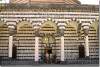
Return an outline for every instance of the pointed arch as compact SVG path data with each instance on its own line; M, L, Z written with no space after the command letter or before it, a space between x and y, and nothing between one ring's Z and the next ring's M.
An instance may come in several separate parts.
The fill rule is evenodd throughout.
M82 28L81 23L78 22L80 21L71 21L67 23L66 24L66 31L67 29L66 33L70 33L68 32L76 34L77 38L77 41L82 35L83 37L83 32Z
M55 22L51 21L45 21L41 26L41 28L47 25L48 25L54 28L55 29L57 29L57 26Z
M92 26L95 30L97 34L98 30L99 24L96 20L95 22L92 22L90 26L91 28Z
M78 27L78 25L77 21L72 21L68 23L67 22L67 26L71 26L72 27L77 31Z
M44 21L44 22L41 26L41 31L42 29L41 33L43 30L47 30L46 33L52 33L51 29L52 30L54 30L54 32L57 32L57 26L55 22L51 20L46 20L48 21Z
M8 47L9 40L8 36L9 38L9 32L8 27L6 23L2 21L0 21L0 48L3 48L1 49L0 50L1 50L3 51L0 51L1 56L2 54L2 58L8 58L8 56L5 57L4 55L6 55L4 54L8 55L8 51L9 45ZM5 49L6 47L7 49ZM3 50L4 48L5 50Z
M18 54L17 52L17 58L20 59L31 59L29 58L34 59L35 50L34 52L35 48L35 33L34 29L32 25L29 21L22 21L18 23L17 26L17 32L14 39L16 40L14 41L18 41L14 44L18 47L22 49L18 50L18 49L15 51L20 52L21 52L21 54L19 52ZM23 47L28 48L26 49L28 50L23 52L23 48L20 47ZM30 54L29 55L25 54L27 53L30 52ZM34 47L29 47L29 46L33 46ZM25 56L22 58L20 57ZM20 55L22 56L18 56L19 55ZM21 46L18 46L19 45ZM30 51L30 49L31 49L31 50ZM20 50L21 50L22 51L20 51ZM31 55L33 56L30 56Z
M1 21L0 22L0 27L4 26L8 26L7 25L5 22Z
M17 25L17 29L18 31L21 27L25 26L32 27L33 28L32 24L30 22L26 21L22 21L18 23Z
M2 30L4 30L8 31L8 27L6 23L2 21L0 21L0 30L4 31Z

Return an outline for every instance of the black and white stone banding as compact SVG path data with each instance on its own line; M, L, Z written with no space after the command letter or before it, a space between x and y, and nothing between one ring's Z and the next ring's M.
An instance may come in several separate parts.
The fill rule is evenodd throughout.
M35 62L38 62L39 60L39 26L40 26L38 21L38 23L34 23L34 21L32 24L35 31Z
M85 41L85 46L84 44L85 48L85 56L88 57L89 57L89 37L88 39L89 30L91 22L89 21L81 21L84 32L85 38L84 37Z
M61 56L60 60L61 58L61 62L63 62L65 58L63 57L65 56L64 49L64 32L66 24L64 21L59 21L58 23L60 34L59 32L61 39Z
M5 24L7 24L9 31L9 50L8 57L11 58L12 58L13 45L13 36L15 32L16 27L15 29L16 23L17 22L8 22Z

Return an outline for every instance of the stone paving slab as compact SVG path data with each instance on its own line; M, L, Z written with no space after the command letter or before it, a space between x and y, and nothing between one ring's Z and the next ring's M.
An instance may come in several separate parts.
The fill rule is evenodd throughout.
M74 65L76 64L72 65L66 65L54 64L45 64L43 65L14 65L2 66L0 67L99 67L99 64L93 64L83 65L79 64L81 65Z

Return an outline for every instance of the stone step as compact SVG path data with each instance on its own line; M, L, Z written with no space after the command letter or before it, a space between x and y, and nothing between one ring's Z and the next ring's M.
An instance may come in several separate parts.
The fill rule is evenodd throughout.
M15 60L11 59L8 59L0 61L0 65L28 65L41 64L46 64L44 63L46 62L42 61L38 63L34 63L36 62L33 60L21 60L13 59ZM99 60L97 59L86 59L88 60L84 59L78 59L74 60L67 60L61 63L60 61L55 61L57 62L53 64L99 64ZM52 64L51 62L50 64Z

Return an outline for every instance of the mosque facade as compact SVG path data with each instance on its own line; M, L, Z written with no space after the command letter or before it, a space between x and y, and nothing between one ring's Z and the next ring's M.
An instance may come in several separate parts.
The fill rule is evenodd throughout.
M99 63L98 58L99 60L99 23L99 6L97 5L86 5L82 4L77 0L10 0L10 3L6 4L0 4L0 54L1 64L10 64L10 61L13 65L14 60L17 64L17 62L25 64L29 64L27 63L29 60L30 64L32 63L42 63L40 62L47 63L79 63L75 61L79 61L77 60L83 61L88 60L87 64L88 63L94 63L98 64Z

